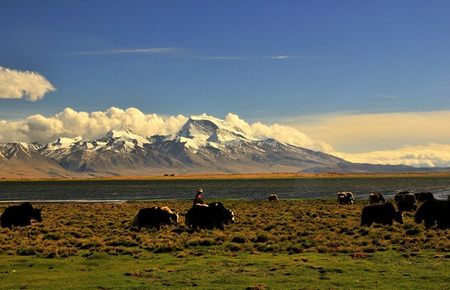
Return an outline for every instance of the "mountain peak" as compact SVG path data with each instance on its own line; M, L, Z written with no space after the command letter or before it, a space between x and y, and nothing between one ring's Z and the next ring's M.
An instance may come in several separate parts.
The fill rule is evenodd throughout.
M4 151L0 153L2 158L10 159L15 158L23 158L32 159L31 156L31 150L32 150L36 149L31 145L27 143L21 142L15 142L11 143L7 143L0 147L0 151Z
M107 132L104 138L100 139L101 141L106 142L111 145L115 144L120 147L126 146L125 147L131 150L136 146L141 147L145 144L149 144L150 142L148 139L138 134L134 133L129 127L124 127L118 130L111 130Z
M223 120L204 114L201 115L191 116L176 135L180 138L180 141L185 143L186 146L195 149L209 145L210 146L217 147L233 142L254 140L245 134L243 130Z
M75 143L80 141L84 139L82 138L84 137L78 136L73 138L61 137L57 138L54 143L56 144L60 144L61 145Z
M245 135L244 130L224 120L211 116L208 115L204 113L205 114L190 116L188 122L190 121L195 123L196 122L209 122L213 124L219 129L237 133L240 135Z
M114 130L112 129L107 132L105 136L106 138L111 139L116 139L122 137L133 137L134 135L138 136L140 135L136 135L129 127L121 127L123 128ZM140 137L142 137L141 135Z
M219 129L219 126L214 121L207 118L200 118L196 116L191 116L188 120L183 126L180 130L177 135L181 137L188 138L195 138L208 139L210 135L212 135L215 131Z

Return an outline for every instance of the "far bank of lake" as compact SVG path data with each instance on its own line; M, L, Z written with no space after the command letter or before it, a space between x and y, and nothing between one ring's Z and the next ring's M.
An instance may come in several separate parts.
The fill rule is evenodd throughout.
M38 200L51 201L75 201L112 200L116 201L127 200L180 199L191 199L195 192L195 188L203 187L207 199L221 199L225 198L240 199L263 199L272 193L277 193L280 198L285 199L314 198L333 198L338 191L353 191L358 198L365 199L370 192L380 192L391 198L398 190L406 190L414 192L429 191L433 192L437 198L446 198L450 193L450 174L401 174L387 175L379 174L375 175L357 174L341 175L337 174L309 175L282 174L266 175L200 175L167 177L135 178L118 178L66 180L9 180L0 182L0 201Z

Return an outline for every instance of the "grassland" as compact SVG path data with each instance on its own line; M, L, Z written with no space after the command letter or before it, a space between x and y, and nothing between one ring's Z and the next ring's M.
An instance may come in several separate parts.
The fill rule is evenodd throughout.
M189 287L243 289L247 287L279 289L356 288L396 288L445 289L450 283L450 230L427 230L421 225L414 224L412 214L405 214L404 225L359 227L359 218L364 202L342 207L331 200L292 200L279 202L224 200L224 204L235 211L237 222L226 227L225 231L215 230L205 230L193 233L184 227L184 218L178 226L170 226L159 231L151 230L134 231L127 226L139 208L157 205L167 205L178 212L185 213L191 205L190 201L156 201L115 204L52 204L36 205L43 207L43 222L22 228L0 230L0 288L70 288L116 288L163 287L185 288ZM2 203L0 211L8 205Z
M93 255L86 258L77 256L73 257L49 259L33 257L3 256L0 265L1 289L174 289L347 289L447 289L450 282L448 271L448 260L427 251L418 256L406 258L399 253L391 252L378 253L358 258L342 255L307 253L292 255L272 253L225 253L218 255L206 254L186 257L182 255L168 254L145 254L138 259L128 256Z

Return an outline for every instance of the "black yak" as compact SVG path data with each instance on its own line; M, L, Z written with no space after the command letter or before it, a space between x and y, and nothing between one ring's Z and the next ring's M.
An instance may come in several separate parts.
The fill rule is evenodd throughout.
M337 201L341 204L353 204L354 202L354 197L352 192L338 192L337 195Z
M370 226L374 223L379 223L385 225L392 225L394 220L403 225L403 220L401 211L396 211L394 206L390 203L385 203L383 204L377 204L365 206L362 211L361 220L361 226Z
M268 198L268 201L271 202L277 202L279 200L277 194L270 194Z
M369 204L372 204L385 203L385 199L382 193L370 193L369 198Z
M224 224L234 223L234 213L232 210L224 208L223 203L217 202L206 205L196 205L189 209L185 216L186 224L187 226L192 228L194 231L200 228L204 228L209 229L218 228L224 231Z
M42 219L41 214L41 209L33 208L32 203L26 202L20 205L16 206L11 206L6 208L1 216L1 226L10 228L10 229L14 226L26 226L31 225L31 219L34 219L41 223Z
M407 191L402 191L404 192L398 192L394 197L395 203L396 201L397 206L400 211L413 211L417 209L416 202L414 194L411 193Z
M432 192L420 192L418 193L414 193L414 195L416 199L417 202L422 203L428 200L433 200L434 198L434 196Z
M450 200L440 200L434 199L432 200L428 200L423 203L415 213L415 222L420 224L423 220L427 230L435 225L439 228L443 229L450 228Z
M177 224L178 222L178 214L174 213L167 207L158 207L156 206L151 208L146 208L140 209L134 218L131 224L132 227L137 227L139 231L142 227L149 228L156 228L158 231L162 225Z

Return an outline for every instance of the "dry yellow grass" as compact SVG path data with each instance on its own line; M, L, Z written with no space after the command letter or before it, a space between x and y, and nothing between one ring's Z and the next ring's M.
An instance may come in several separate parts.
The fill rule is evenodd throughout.
M347 253L351 255L366 255L374 252L392 250L400 251L408 255L413 255L421 250L434 250L438 252L450 252L450 230L425 230L424 226L414 224L412 214L408 214L404 217L405 225L395 224L389 227L376 225L369 228L359 227L360 213L364 202L343 206L331 200L294 200L271 203L264 201L239 201L225 200L224 204L235 211L237 222L226 227L225 231L215 230L204 230L193 233L185 228L183 216L180 225L167 227L158 232L154 230L137 232L130 229L129 224L139 208L166 205L178 212L185 213L191 205L191 201L163 201L114 204L45 204L36 206L43 206L43 222L27 227L10 229L0 229L0 254L31 255L50 257L78 255L82 256L103 253L114 255L139 255L146 252L177 252L181 255L196 255L203 252L261 252L294 253L308 252L319 253ZM0 211L7 206L2 203Z

